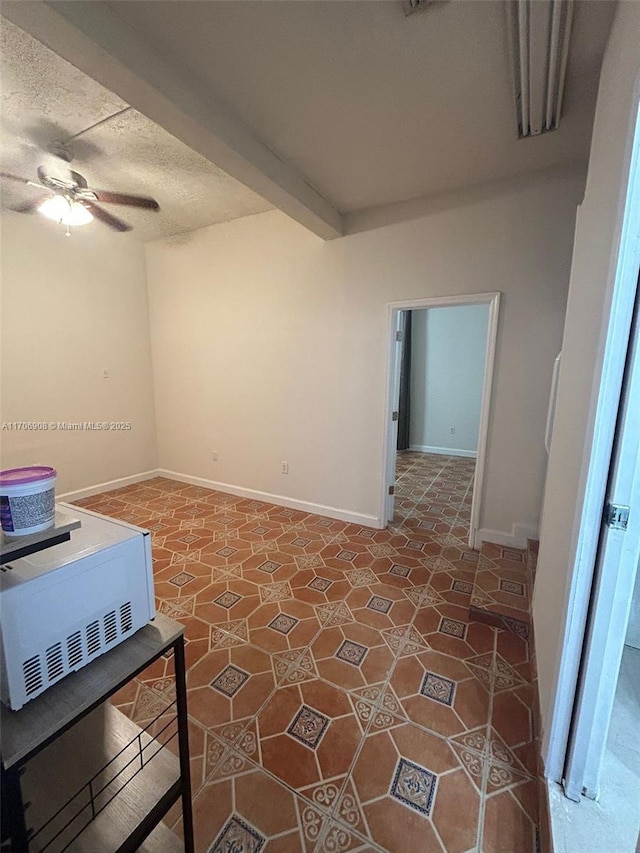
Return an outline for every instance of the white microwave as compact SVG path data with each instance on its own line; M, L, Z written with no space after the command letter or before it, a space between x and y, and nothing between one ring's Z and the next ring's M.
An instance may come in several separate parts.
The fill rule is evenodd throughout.
M155 617L155 608L150 533L140 528L67 504L58 504L59 508L81 520L81 527L71 532L71 540L4 564L0 573L0 699L15 711L71 672L77 670L126 639Z

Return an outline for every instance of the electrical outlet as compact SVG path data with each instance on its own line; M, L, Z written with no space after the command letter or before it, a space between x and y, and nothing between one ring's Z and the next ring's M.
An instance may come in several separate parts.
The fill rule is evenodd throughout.
M456 430L455 426L451 426L450 429L450 434L455 434Z
M212 460L213 462L217 462L219 457L218 451L213 451L212 454Z
M289 464L286 460L281 463L281 473L284 474L288 474L289 472Z

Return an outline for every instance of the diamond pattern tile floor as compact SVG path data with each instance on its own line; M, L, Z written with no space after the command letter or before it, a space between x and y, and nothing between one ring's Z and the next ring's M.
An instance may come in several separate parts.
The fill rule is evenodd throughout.
M152 531L157 607L185 625L196 846L199 853L227 850L308 853L335 851L450 853L535 853L537 807L530 659L527 638L469 619L469 609L480 565L486 595L522 609L523 553L512 549L469 551L467 544L474 466L471 459L403 452L397 457L396 516L387 530L379 531L159 478L79 501L80 505L112 517L129 518ZM113 699L120 708L137 721L151 720L172 702L172 660L162 658ZM180 834L180 814L174 807L167 820Z

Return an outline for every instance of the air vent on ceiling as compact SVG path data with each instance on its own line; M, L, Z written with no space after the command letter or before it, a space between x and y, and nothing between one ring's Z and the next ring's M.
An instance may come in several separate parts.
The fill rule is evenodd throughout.
M442 2L442 0L402 0L402 4L405 16L408 16L419 10L423 10Z

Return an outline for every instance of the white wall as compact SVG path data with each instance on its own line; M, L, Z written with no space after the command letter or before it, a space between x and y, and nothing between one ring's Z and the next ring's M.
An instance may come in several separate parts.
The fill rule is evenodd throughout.
M99 223L75 231L67 240L63 228L40 217L8 213L1 218L2 265L2 327L1 417L3 422L44 422L131 421L131 431L0 431L2 468L40 463L54 466L58 471L57 494L141 473L155 467L155 434L144 248L129 235L112 234ZM108 368L110 379L101 379L102 368Z
M470 305L418 310L412 312L411 351L410 445L414 449L430 452L451 452L463 455L475 455L477 451L489 311L488 305Z
M638 35L640 31L640 3L624 2L618 6L601 74L585 197L579 215L562 349L563 355L559 380L556 413L545 494L545 503L533 610L541 701L545 730L549 729L558 685L558 669L565 638L570 587L574 575L577 535L584 495L583 462L589 457L593 430L593 400L598 388L602 365L604 336L608 323L618 240L617 232L623 189L621 179L628 167L630 133L634 125L639 83ZM559 766L551 771L555 778L562 770Z
M576 208L583 191L581 172L539 174L501 187L500 194L457 196L458 206L415 219L325 243L276 211L206 228L176 240L147 244L147 253L159 461L160 467L184 474L349 511L373 523L378 518L383 476L382 456L384 377L387 342L387 303L394 300L500 290L504 293L499 330L482 527L512 532L514 522L536 531L546 459L543 440L551 371L561 338ZM289 461L290 474L279 473L282 460Z

